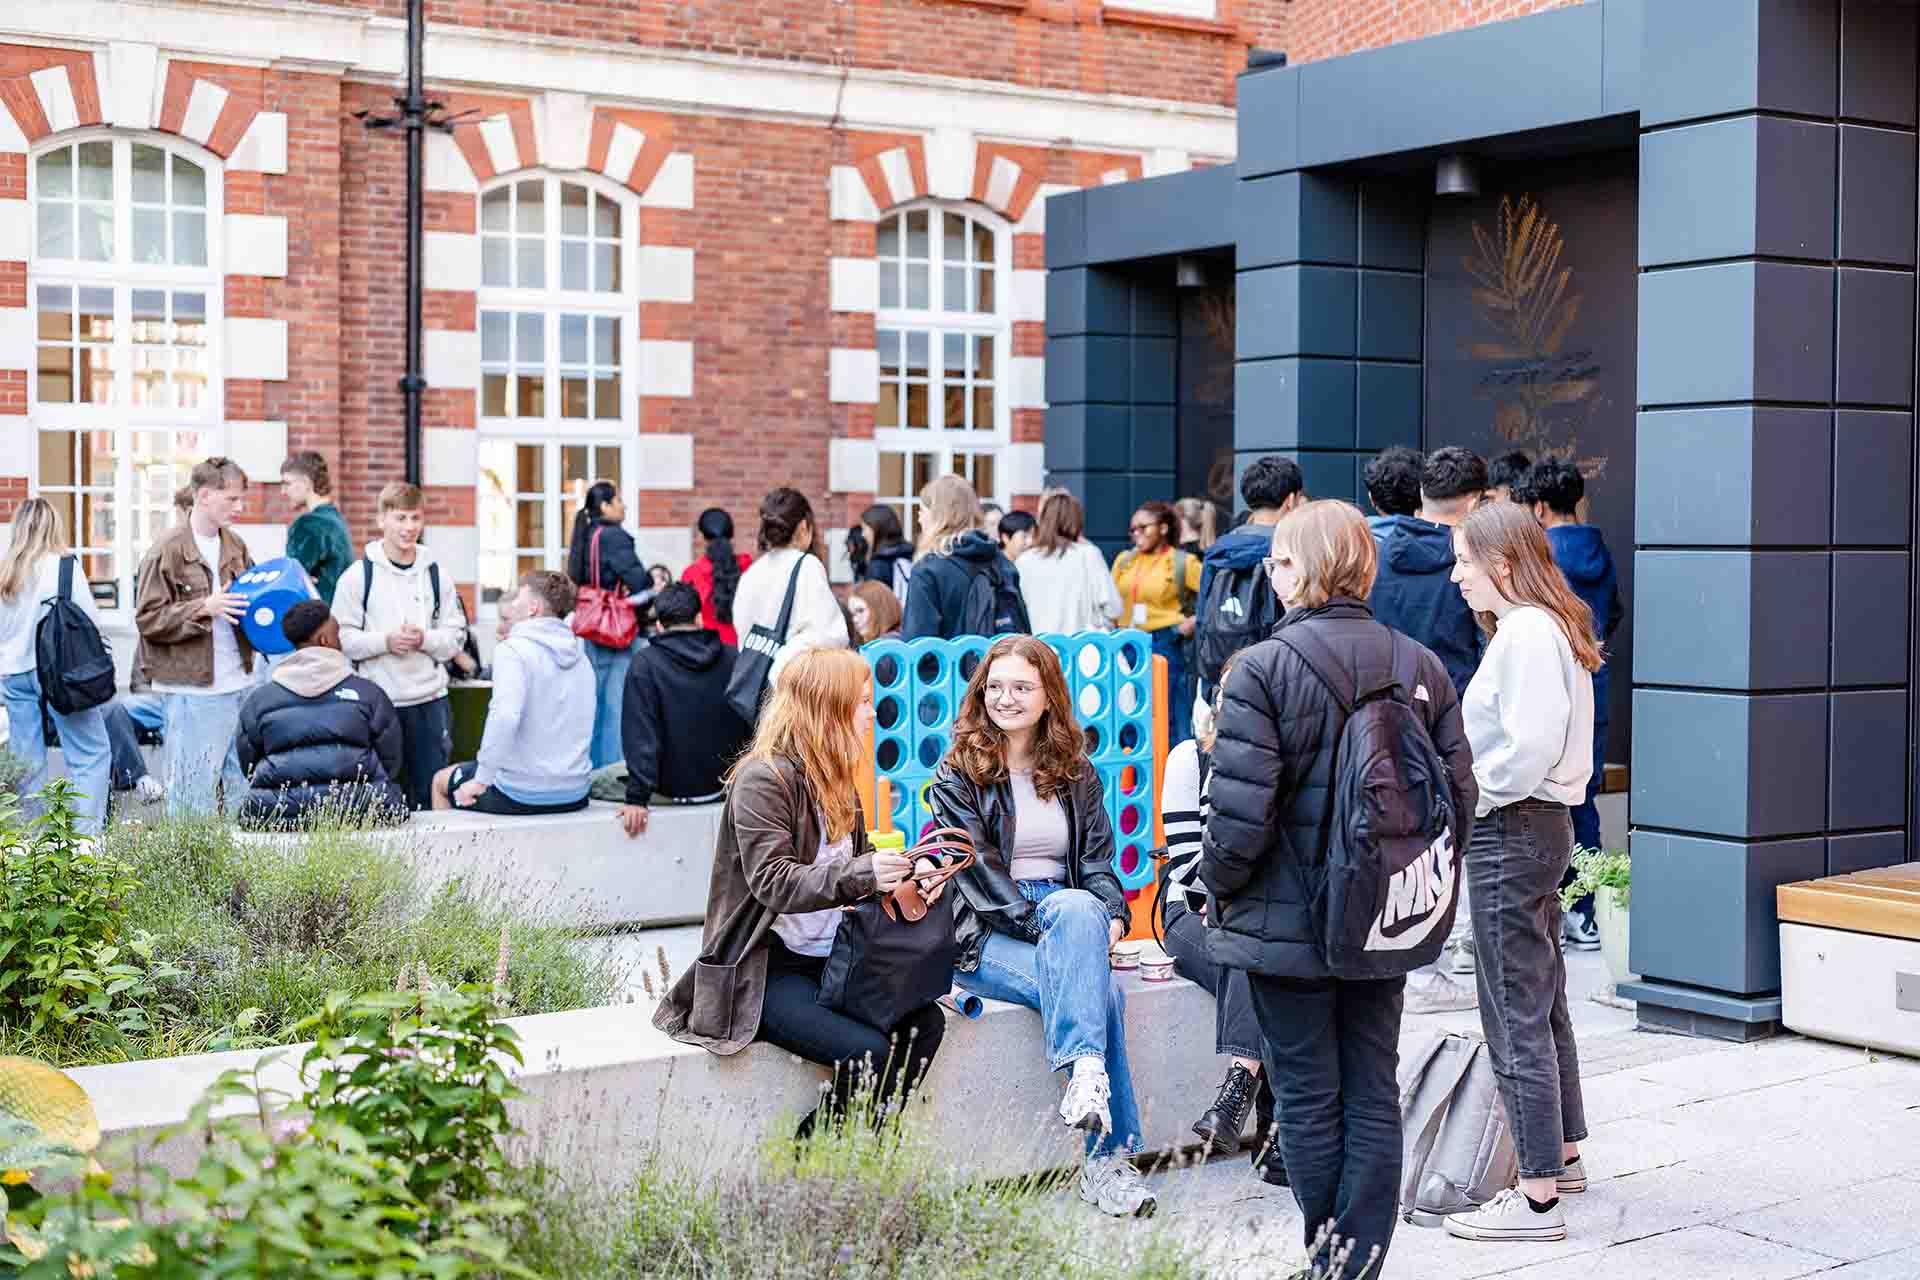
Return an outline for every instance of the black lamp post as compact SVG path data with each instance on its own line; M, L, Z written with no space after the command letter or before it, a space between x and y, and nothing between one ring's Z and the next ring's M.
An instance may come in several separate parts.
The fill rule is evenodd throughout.
M424 93L425 0L408 0L407 58L408 64L406 94L393 100L399 111L396 115L381 116L366 112L356 113L368 129L404 129L407 171L405 276L407 300L405 323L406 371L399 384L404 396L405 479L411 484L420 484L422 431L421 416L422 394L427 385L423 370L423 245L425 130L432 129L450 133L457 121L442 116L443 104L427 100Z

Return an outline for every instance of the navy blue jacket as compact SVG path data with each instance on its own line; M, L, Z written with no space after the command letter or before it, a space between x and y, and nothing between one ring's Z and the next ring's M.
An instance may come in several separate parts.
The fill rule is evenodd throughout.
M1420 642L1442 660L1458 694L1463 695L1478 666L1485 642L1470 609L1451 577L1454 560L1451 528L1409 516L1393 516L1393 526L1381 548L1379 568L1370 601L1375 619Z
M1604 645L1609 644L1624 617L1625 609L1618 589L1616 568L1600 530L1592 525L1577 524L1550 528L1546 531L1554 559L1574 591L1592 610L1596 638ZM1605 725L1610 719L1606 702L1608 690L1608 666L1602 666L1594 675L1596 726Z
M1271 553L1273 526L1248 524L1219 537L1203 558L1197 601L1205 601L1213 573L1217 571L1232 571L1257 565Z
M1011 593L1011 602L1017 606L1015 620L1018 632L1031 633L1031 625L1021 598L1018 571L992 538L975 529L956 539L950 554L929 554L913 566L900 634L906 641L930 636L947 640L965 634L963 612L968 590L976 573L998 574L1001 593Z

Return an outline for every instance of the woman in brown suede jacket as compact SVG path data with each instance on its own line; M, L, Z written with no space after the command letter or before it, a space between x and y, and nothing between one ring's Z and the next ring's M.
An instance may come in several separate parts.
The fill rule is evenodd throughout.
M676 1040L725 1056L763 1040L833 1069L832 1089L821 1105L830 1119L842 1116L866 1073L877 1072L876 1121L922 1078L941 1042L945 1016L934 1002L917 1009L891 1028L876 1028L818 1003L822 972L844 907L898 886L910 868L904 853L871 850L854 787L873 714L867 663L849 649L812 649L792 658L760 719L753 742L731 773L714 864L700 960L673 985L653 1021ZM802 1121L799 1137L811 1133L821 1108Z

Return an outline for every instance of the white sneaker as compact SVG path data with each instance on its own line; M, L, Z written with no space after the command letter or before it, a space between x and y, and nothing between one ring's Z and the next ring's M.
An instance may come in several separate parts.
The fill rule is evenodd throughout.
M1447 948L1447 968L1455 975L1473 976L1477 971L1477 963L1473 939L1469 934Z
M1564 1196L1583 1193L1587 1190L1588 1182L1583 1160L1581 1156L1577 1155L1567 1162L1556 1183L1557 1194Z
M1157 1208L1157 1199L1131 1161L1120 1153L1088 1159L1078 1182L1081 1199L1110 1215L1118 1217L1151 1217Z
M1077 1060L1059 1110L1061 1120L1067 1127L1102 1132L1111 1132L1112 1124L1109 1107L1110 1089L1109 1079L1103 1064L1093 1058Z
M150 775L144 775L136 781L134 789L137 797L142 803L151 804L160 802L164 797L164 789L158 781Z
M1557 1241L1566 1239L1567 1231L1564 1216L1558 1203L1545 1212L1535 1212L1523 1193L1515 1187L1500 1191L1491 1201L1475 1210L1450 1216L1445 1219L1445 1228L1448 1234L1461 1239L1484 1241Z
M1469 1011L1478 1007L1477 988L1459 983L1442 973L1433 975L1427 983L1417 987L1409 982L1405 996L1405 1011L1410 1014L1432 1014Z

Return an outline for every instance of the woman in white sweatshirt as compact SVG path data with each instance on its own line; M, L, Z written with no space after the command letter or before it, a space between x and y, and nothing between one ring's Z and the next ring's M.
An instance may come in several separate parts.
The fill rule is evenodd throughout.
M847 648L851 643L846 617L829 583L823 555L816 547L817 522L807 497L792 488L782 487L769 492L760 505L759 555L739 578L733 605L733 619L743 650L754 641L754 628L763 628L778 640L770 680L775 686L787 662L798 652L812 648ZM790 583L793 588L793 606L784 637L777 635L780 614Z
M1034 634L1073 634L1083 630L1112 630L1124 608L1103 554L1091 543L1084 540L1084 508L1077 498L1063 490L1056 490L1042 499L1033 546L1017 559L1022 593Z
M1449 1234L1474 1240L1560 1240L1567 1234L1559 1196L1584 1191L1587 1180L1578 1145L1587 1135L1576 1047L1565 994L1566 970L1559 946L1562 918L1558 889L1573 853L1570 806L1583 800L1592 765L1592 674L1603 662L1589 611L1556 567L1546 536L1527 510L1516 504L1495 501L1478 508L1453 530L1454 582L1491 639L1464 696L1463 712L1480 797L1466 857L1483 1027L1519 1158L1520 1183L1475 1211L1446 1219Z

